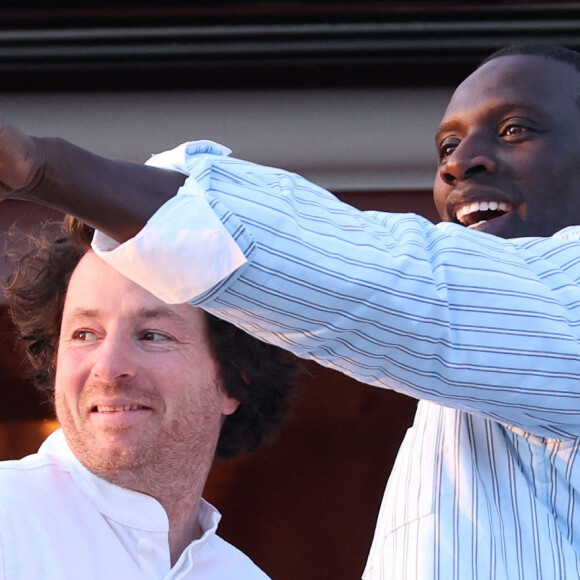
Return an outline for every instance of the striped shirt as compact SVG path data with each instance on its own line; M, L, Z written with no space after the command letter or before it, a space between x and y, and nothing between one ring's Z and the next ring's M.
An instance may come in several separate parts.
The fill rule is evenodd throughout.
M406 435L387 486L364 576L365 580L580 579L580 508L576 507L580 485L580 461L576 461L580 440L580 228L567 228L558 238L505 240L449 223L436 226L416 215L357 211L297 175L229 158L225 149L200 141L153 159L152 163L180 170L190 175L183 188L152 219L140 234L118 248L99 233L94 247L109 263L168 302L191 302L263 339L369 384L402 392L420 399L414 425Z

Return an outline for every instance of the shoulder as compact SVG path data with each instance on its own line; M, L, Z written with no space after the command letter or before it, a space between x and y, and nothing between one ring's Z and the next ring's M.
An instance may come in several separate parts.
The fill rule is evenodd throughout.
M19 503L19 497L28 502L32 498L37 497L41 498L51 494L55 487L66 487L66 482L71 480L67 469L57 460L53 457L34 454L19 460L4 461L0 463L0 503L7 508L15 509L15 505Z
M41 455L36 453L17 460L12 460L0 461L0 482L6 482L15 479L28 479L32 473L36 472L43 473L65 471L56 458L46 455Z
M71 492L74 485L70 472L71 466L68 448L60 430L48 436L38 452L18 460L0 461L0 505L5 509L11 512L19 509L22 502L28 507L27 512L37 502L39 510L43 502L50 498ZM40 510L44 511L54 504L54 500L50 499L46 506Z

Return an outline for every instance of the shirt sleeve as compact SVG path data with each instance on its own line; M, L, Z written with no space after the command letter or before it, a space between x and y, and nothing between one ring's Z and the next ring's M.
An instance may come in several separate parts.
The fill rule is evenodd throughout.
M182 170L190 176L173 202L180 205L176 213L170 203L159 210L139 236L142 244L138 251L141 274L134 276L134 264L122 252L135 241L100 254L126 275L170 303L188 301L243 328L252 335L372 385L394 389L417 398L431 400L550 437L568 437L580 434L580 243L572 239L529 239L506 240L451 224L434 225L417 215L358 211L295 174L242 161L191 144L180 152ZM215 244L191 241L190 233L207 223L210 231L227 230ZM205 283L207 264L214 264L219 272ZM185 193L195 189L198 201L192 203Z

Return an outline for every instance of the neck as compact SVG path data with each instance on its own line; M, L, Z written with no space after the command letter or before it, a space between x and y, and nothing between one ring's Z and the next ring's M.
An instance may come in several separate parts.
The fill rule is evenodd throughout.
M112 483L153 497L162 505L166 512L169 522L169 547L172 566L176 563L182 553L191 542L201 537L202 531L199 521L199 507L203 489L209 471L209 467L205 470L198 468L161 470L155 469L153 473L146 467L138 472L132 471L128 473L96 473L101 477Z
M173 567L187 546L202 536L202 528L199 519L199 504L200 496L196 503L195 508L187 510L187 517L184 517L185 510L183 504L176 505L171 514L167 509L169 520L169 545L171 562L171 566Z
M199 518L199 508L201 497L201 493L194 497L183 498L179 501L170 503L162 501L161 502L167 513L169 521L169 538L168 538L171 562L171 566L175 565L182 553L190 543L198 539L202 536L202 530Z

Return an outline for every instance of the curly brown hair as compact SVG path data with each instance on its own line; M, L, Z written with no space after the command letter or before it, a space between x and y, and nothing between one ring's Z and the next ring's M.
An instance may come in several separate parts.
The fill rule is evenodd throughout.
M30 376L36 386L53 401L57 350L64 303L71 275L82 257L90 248L93 230L75 219L67 217L61 225L44 229L39 235L17 233L19 238L8 255L15 267L3 287L9 303L10 314L22 341L31 368ZM272 440L290 405L291 394L302 368L294 356L279 348L257 340L233 325L204 312L207 319L208 337L211 350L217 362L226 393L241 402L236 412L226 418L221 431L216 452L217 457L231 458L243 451L255 451L265 441Z

